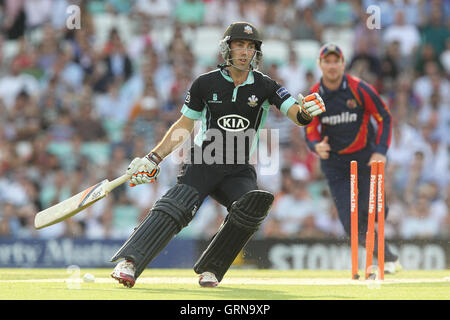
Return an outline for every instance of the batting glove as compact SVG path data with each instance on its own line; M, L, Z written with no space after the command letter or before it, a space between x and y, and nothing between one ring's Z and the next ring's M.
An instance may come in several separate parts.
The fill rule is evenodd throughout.
M301 112L311 119L315 116L316 116L326 111L324 103L322 99L318 93L313 93L311 94L310 94L305 97L301 94L298 95L298 100L301 108Z
M153 182L157 177L160 171L160 168L156 162L155 162L147 156L140 158L135 158L129 165L126 173L131 176L130 181L130 186L134 187L136 185L140 184Z

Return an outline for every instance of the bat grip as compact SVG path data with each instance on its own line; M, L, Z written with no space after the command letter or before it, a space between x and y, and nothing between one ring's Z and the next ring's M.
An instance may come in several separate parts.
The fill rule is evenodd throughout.
M127 174L125 174L109 182L105 188L106 193L108 193L117 187L128 181L130 178L131 177Z

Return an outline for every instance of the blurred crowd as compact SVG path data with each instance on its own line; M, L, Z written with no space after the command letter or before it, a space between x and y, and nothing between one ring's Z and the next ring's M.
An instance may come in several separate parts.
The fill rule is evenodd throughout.
M250 21L264 33L264 40L277 39L288 45L297 40L305 40L322 45L330 33L352 35L346 58L348 72L369 82L379 91L393 114L393 134L388 156L386 189L389 212L386 229L386 238L418 238L450 237L449 133L450 121L449 95L450 47L450 2L435 0L358 0L350 1L328 0L109 0L99 1L33 0L2 0L0 11L0 236L22 238L86 237L93 239L126 238L159 197L176 182L181 155L177 151L163 162L160 176L156 183L134 187L123 185L105 199L65 222L37 231L33 227L34 214L104 179L112 179L123 174L132 158L145 155L179 116L186 92L198 74L214 69L221 60L219 56L208 66L201 62L186 34L205 28L219 27L224 30L233 21ZM303 138L304 132L274 108L267 119L267 128L279 130L279 170L274 174L263 174L258 164L260 188L275 193L276 200L269 216L258 233L258 237L303 238L342 238L344 234L318 164L318 159L307 147ZM276 63L263 63L260 70L286 86L292 95L303 94L321 77L316 65L306 64L292 49L287 60ZM211 238L227 213L225 209L212 200L207 198L190 225L181 232L180 237ZM76 4L80 9L79 28L71 28L78 20L67 7ZM369 28L375 20L370 8L381 17L378 26ZM262 139L261 144L270 153L267 140ZM156 31L171 30L169 35Z

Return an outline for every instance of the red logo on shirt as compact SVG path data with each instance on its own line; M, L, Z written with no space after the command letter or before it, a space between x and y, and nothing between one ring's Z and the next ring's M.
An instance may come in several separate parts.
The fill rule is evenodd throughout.
M357 107L357 103L356 103L355 99L348 99L346 102L347 107L351 109L353 109Z

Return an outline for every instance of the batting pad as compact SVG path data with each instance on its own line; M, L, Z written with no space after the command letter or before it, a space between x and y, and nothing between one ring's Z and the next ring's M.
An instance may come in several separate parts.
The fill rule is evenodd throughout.
M149 264L181 229L188 225L197 211L199 198L198 193L194 188L184 184L177 184L157 201L145 219L139 224L130 237L111 259L111 263L121 259L128 259L133 261L136 269L135 278L137 278Z
M194 271L198 274L208 271L214 273L219 282L220 282L236 257L257 230L267 215L274 199L274 195L265 191L255 190L246 193L238 200L233 203L231 207L228 215L209 245L194 266Z

